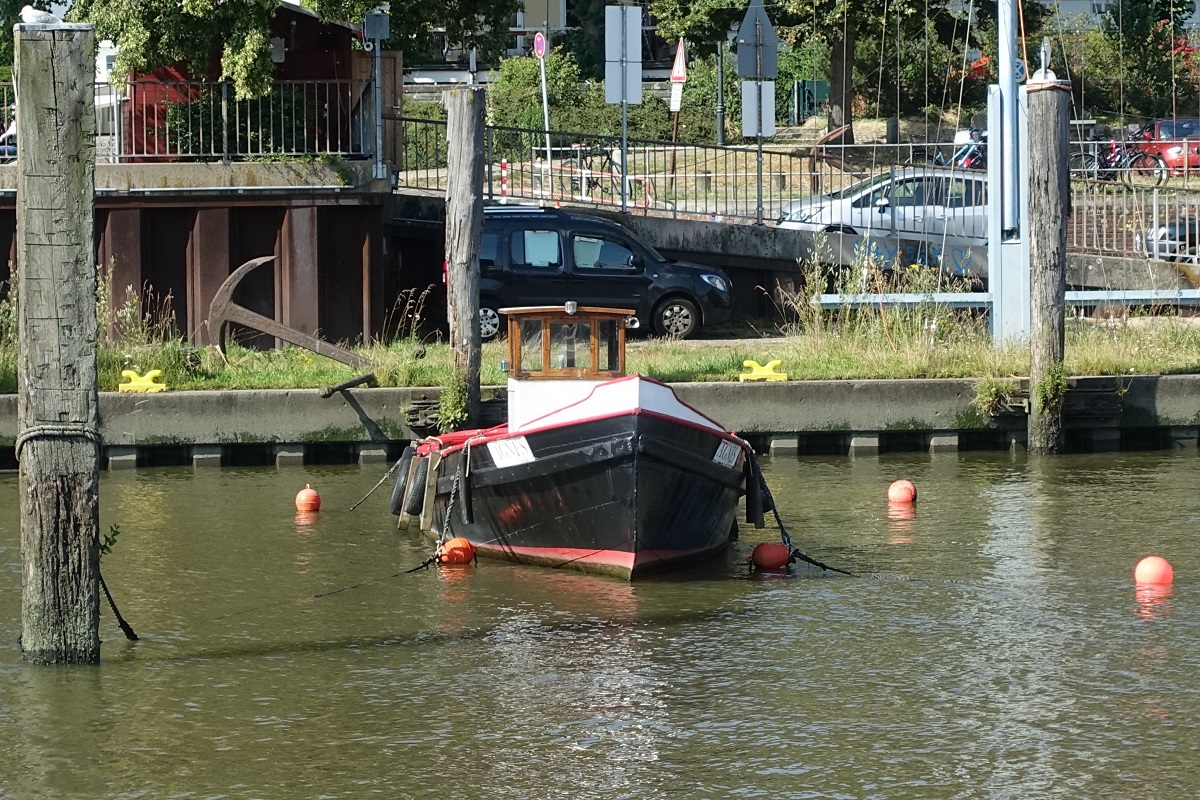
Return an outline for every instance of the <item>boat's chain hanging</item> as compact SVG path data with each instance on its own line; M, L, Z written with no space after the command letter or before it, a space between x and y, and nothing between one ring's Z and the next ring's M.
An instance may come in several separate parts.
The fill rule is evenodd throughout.
M455 502L458 495L463 472L464 461L469 461L470 455L470 445L468 441L465 451L465 456L461 457L454 475L447 505L444 523L438 539L438 543L433 555L416 567L405 572L410 573L427 568L438 563L442 552L442 547L450 537L449 535ZM437 481L436 474L433 480Z
M787 547L793 560L799 560L825 570L847 575L853 575L849 571L830 566L810 557L794 545L780 515L769 486L764 478L762 478L761 467L757 459L757 455L750 448L748 457L753 460L754 464L753 474L759 476L759 490L765 494L765 501L762 505L770 508L779 529L782 543ZM747 485L747 492L751 491L751 487Z

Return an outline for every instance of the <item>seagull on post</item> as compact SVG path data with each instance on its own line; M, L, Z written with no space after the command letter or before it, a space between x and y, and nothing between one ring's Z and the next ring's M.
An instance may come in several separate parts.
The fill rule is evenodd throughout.
M21 21L27 24L58 24L63 21L56 16L47 12L34 8L29 5L25 5L20 12Z

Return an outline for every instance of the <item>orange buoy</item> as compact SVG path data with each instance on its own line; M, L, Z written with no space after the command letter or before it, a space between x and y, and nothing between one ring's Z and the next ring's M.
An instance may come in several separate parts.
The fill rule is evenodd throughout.
M1173 570L1169 562L1158 556L1149 556L1140 560L1135 569L1135 583L1145 585L1170 585L1173 580Z
M442 565L462 565L471 563L475 558L476 554L474 545L465 538L455 537L440 544L437 549L436 556L438 563Z
M917 498L917 490L915 486L910 480L903 479L892 482L888 489L887 496L889 503L914 503Z
M314 512L319 510L321 502L320 495L307 484L305 488L298 492L295 499L295 503L297 510L305 512Z
M764 570L778 570L787 566L791 560L791 550L782 543L774 542L762 542L755 546L748 561L756 568Z

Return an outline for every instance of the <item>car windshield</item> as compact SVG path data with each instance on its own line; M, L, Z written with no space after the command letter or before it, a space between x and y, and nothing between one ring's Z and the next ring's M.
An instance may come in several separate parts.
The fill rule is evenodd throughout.
M1194 138L1200 135L1200 120L1194 119L1175 119L1159 121L1159 138L1163 140L1190 138Z
M856 182L842 189L828 193L826 196L835 199L843 199L856 196L860 193L878 186L892 182L892 176L889 172L884 174L870 177Z

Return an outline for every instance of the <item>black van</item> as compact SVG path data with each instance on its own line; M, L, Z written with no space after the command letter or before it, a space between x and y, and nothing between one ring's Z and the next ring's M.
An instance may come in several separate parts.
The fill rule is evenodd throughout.
M617 223L560 209L502 205L486 207L480 258L480 307L482 336L485 341L503 332L500 308L539 305L557 305L572 300L582 305L635 309L640 325L662 335L684 338L696 335L703 327L729 319L733 309L732 282L720 269L671 261Z

